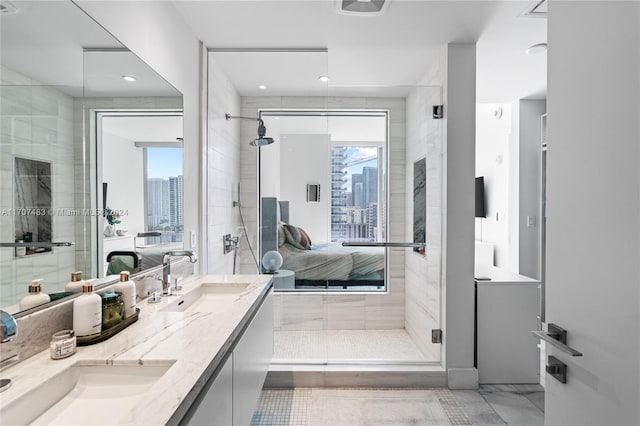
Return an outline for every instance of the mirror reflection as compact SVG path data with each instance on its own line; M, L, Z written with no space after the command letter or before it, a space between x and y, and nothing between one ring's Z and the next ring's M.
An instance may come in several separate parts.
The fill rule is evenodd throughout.
M42 292L50 295L52 301L67 294L64 290L74 271L81 271L84 279L103 277L108 271L108 238L122 238L133 243L122 247L132 252L151 246L181 245L182 235L181 222L171 219L182 212L181 155L172 154L162 167L176 172L167 178L180 179L179 190L167 191L163 206L174 197L174 216L164 210L156 214L149 196L155 155L154 150L182 149L182 95L70 1L16 1L17 13L0 14L1 45L0 82L0 192L0 307L12 313L19 312L19 301L27 295L30 282L40 279ZM156 123L121 124L118 130L110 129L111 138L129 139L131 146L110 146L104 140L103 118L117 113L136 114L141 117L155 114ZM117 176L130 176L135 173L138 178L119 188ZM111 237L104 235L110 221L118 221ZM153 266L152 256L146 256L147 263L137 265L137 270ZM135 130L159 131L162 127L164 133L136 134ZM137 237L150 232L160 233L157 238ZM109 206L115 214L105 215Z

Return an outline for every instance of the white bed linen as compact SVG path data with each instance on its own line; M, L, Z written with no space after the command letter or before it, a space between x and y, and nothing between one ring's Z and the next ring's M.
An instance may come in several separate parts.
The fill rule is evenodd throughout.
M384 249L375 247L344 247L339 243L334 243L313 245L310 250L302 250L286 243L278 249L283 257L283 269L294 271L297 279L320 280L353 280L366 276L370 277L372 273L381 273L385 268L384 255ZM382 273L380 279L384 278Z

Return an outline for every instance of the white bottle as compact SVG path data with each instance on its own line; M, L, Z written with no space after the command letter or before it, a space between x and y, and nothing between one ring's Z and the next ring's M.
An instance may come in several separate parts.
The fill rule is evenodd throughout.
M42 279L36 279L31 282L28 288L29 294L21 299L19 303L19 310L25 310L46 303L50 302L50 296L41 292L42 289L41 284Z
M130 273L127 271L121 271L120 274L120 280L114 287L114 291L121 294L121 299L124 303L125 314L125 318L128 318L135 314L136 296L136 287L134 282L129 279Z
M85 282L82 278L82 271L71 272L71 280L66 284L65 289L66 292L71 292L78 293L82 292L82 288Z
M99 295L93 293L93 285L90 283L85 283L82 288L82 295L77 298L73 303L73 328L76 336L86 336L100 333L102 324L102 300Z

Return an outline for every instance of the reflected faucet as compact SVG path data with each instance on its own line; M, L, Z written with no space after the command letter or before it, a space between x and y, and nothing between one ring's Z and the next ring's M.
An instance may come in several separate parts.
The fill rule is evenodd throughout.
M189 250L181 250L177 251L170 251L165 253L163 259L163 272L162 287L164 295L171 295L170 291L171 271L170 272L171 263L170 261L172 257L189 257L190 263L197 263L197 258L195 253Z
M0 310L0 343L5 343L10 341L17 335L18 327L15 318L7 312ZM17 353L4 359L0 359L0 368L3 368L17 361ZM7 389L11 386L11 379L0 379L0 392L1 392Z

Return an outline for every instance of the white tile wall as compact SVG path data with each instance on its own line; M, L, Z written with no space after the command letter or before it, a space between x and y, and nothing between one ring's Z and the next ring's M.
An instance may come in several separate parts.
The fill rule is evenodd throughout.
M38 85L27 77L3 67L1 71L2 83L0 90L0 136L2 140L0 144L0 209L3 213L0 217L0 241L13 242L15 238L15 216L10 212L14 206L14 172L15 156L51 163L52 177L52 209L73 208L74 193L68 189L74 186L73 116L73 99L52 87ZM0 280L2 287L0 294L0 306L11 305L27 294L27 286L33 278L43 278L43 292L61 291L68 280L67 271L72 271L75 261L74 248L62 247L49 252L16 258L14 249L0 249ZM75 241L74 230L75 217L53 215L52 222L52 241Z
M275 329L290 330L344 329L396 329L405 327L405 250L391 250L389 294L373 294L357 296L303 295L277 294L275 300L281 307L281 312L276 314ZM389 211L389 241L401 241L405 239L405 100L392 98L301 97L242 97L242 115L255 117L260 109L273 108L321 108L390 109L390 159L391 193ZM241 173L243 210L252 246L257 245L257 161L256 148L249 146L248 141L255 137L255 123L247 122L240 126ZM245 241L241 241L241 273L253 273L255 268Z
M225 120L225 112L240 116L240 98L222 69L215 61L214 57L210 53L208 64L208 118L207 122L208 134L206 149L208 164L206 172L207 238L208 257L202 261L207 262L207 272L214 274L231 274L233 270L233 253L223 254L223 235L228 234L238 237L244 244L238 207L233 207L233 201L237 199L237 186L241 179L241 165L242 153L240 147L240 128L243 122L239 120ZM253 217L255 209L242 209L245 216ZM250 273L256 272L254 268ZM243 244L243 250L247 246Z
M431 106L441 104L441 91L439 87L432 86L414 87L407 99L407 144L406 155L407 173L405 182L408 194L412 192L413 184L413 162L426 157L427 171L427 224L426 228L427 238L426 258L414 252L408 252L406 259L406 316L405 327L418 346L431 361L440 361L440 344L431 344L431 330L441 328L441 260L442 238L442 195L443 145L442 120L433 120ZM413 238L412 224L413 201L411 197L406 198L406 238Z

